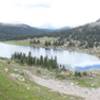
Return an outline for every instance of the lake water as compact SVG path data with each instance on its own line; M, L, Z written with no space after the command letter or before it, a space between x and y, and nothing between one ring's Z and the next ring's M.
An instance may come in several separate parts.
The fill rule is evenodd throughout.
M18 46L12 45L1 43L0 44L0 57L3 57L10 58L13 53L18 52L22 52L26 54L28 54L30 51L32 54L32 56L40 57L41 55L44 56L48 56L49 58L53 57L53 59L56 55L58 64L64 65L66 68L70 68L78 70L84 70L95 69L99 69L100 67L100 59L94 56L88 54L75 52L70 52L66 50L60 49L53 49L39 48L35 48L27 46Z

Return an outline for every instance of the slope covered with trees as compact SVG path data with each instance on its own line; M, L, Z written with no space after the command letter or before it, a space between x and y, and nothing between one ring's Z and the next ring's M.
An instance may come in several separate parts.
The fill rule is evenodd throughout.
M0 40L16 40L28 38L38 37L45 36L59 37L59 38L58 42L61 43L67 47L74 47L91 48L100 46L100 20L96 20L98 21L91 23L81 26L73 28L67 28L55 30L42 29L34 28L30 26L23 24L16 25L2 24L1 22L0 27Z
M65 41L65 43L69 43L66 45L71 46L75 46L87 48L90 47L88 48L96 47L100 46L100 20L97 21L89 24L87 24L83 26L77 27L69 30L56 33L57 36L57 33L60 37L60 41Z
M52 32L53 31L55 30L43 29L41 29L29 26L30 25L20 24L6 24L0 23L0 40L10 40L14 39L12 40L16 39L14 40L20 39L31 38L37 36L38 37L39 36L43 36L47 34Z

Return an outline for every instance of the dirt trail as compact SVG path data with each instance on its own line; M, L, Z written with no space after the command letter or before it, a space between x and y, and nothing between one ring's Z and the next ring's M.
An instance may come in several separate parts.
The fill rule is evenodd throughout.
M35 82L40 85L43 86L47 87L53 91L57 91L57 92L66 94L82 97L86 99L84 100L100 100L100 88L96 89L92 89L80 87L75 85L70 85L72 84L67 83L52 79L44 79L40 77L33 75L30 71L24 70L25 73L29 76L30 80Z

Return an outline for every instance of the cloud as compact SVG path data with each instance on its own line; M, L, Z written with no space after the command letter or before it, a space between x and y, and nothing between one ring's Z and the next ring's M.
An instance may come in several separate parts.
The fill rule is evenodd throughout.
M30 7L35 7L46 8L50 8L50 6L45 4L39 4L35 5L30 5Z
M98 0L0 0L0 22L6 22L23 23L38 27L43 26L48 24L49 26L53 26L57 28L65 26L76 26L80 25L93 21L98 20L96 19L100 18L100 12L99 14L100 5L99 7L100 1Z
M23 3L17 2L17 6L25 8L50 8L50 4L46 2L31 2L33 3L29 2L28 3L26 2Z
M17 1L17 5L20 7L29 7L27 8L31 7L29 8L38 7L49 8L50 6L50 2L49 1L51 0L33 0L35 1L31 0L19 0L21 1L17 0L15 1Z

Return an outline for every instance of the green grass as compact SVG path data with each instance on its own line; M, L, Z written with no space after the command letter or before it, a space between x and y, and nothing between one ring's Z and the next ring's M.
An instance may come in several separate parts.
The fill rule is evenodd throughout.
M97 77L88 77L80 78L76 78L72 79L73 82L78 84L79 86L93 88L99 88L100 86L100 76L95 76Z
M41 37L39 38L28 39L20 40L15 40L5 41L4 43L12 44L16 45L27 46L31 46L30 41L31 40L35 39L36 40L40 40L41 44L38 46L42 46L45 42L46 41L50 41L51 42L57 40L59 38L49 37Z
M54 92L49 89L42 86L38 85L33 82L31 82L27 77L26 78L24 74L19 74L22 75L25 79L25 81L19 81L18 79L14 79L10 76L12 72L13 73L18 74L20 73L15 73L14 70L15 66L18 66L16 65L11 64L13 63L9 64L8 64L6 60L0 60L0 100L83 100L82 98L78 97L71 96L69 95L60 94L56 92ZM7 72L5 72L5 68L7 68L10 70Z
M34 67L35 66L30 67L29 65L27 68L27 65L21 65L14 62L11 62L11 64L7 64L7 61L6 60L2 60L1 62L0 60L0 65L2 65L3 67L0 67L0 70L4 70L4 69L4 65L6 68L6 65L9 69L11 74L13 72L17 73L19 72L15 72L14 69L18 69L20 70L19 74L20 72L21 74L21 70L25 68L26 69L30 70L33 74L47 78L54 78L52 79L57 78L59 80L63 80L72 82L77 85L84 87L93 88L99 88L100 86L100 71L96 71L95 73L97 73L94 77L90 76L75 77L71 72L71 74L69 73L68 75L68 72L64 72L56 70L50 70L50 71L47 69L42 68L38 66Z
M58 70L50 70L39 67L40 66L27 67L27 66L26 64L26 68L24 64L24 66L15 64L16 67L16 65L22 67L23 67L27 69L28 69L33 73L37 75L42 76L46 78L54 78L52 79L56 78L55 79L57 78L59 80L63 80L73 82L73 83L82 87L93 88L100 88L100 71L95 71L93 72L92 70L92 73L95 73L91 75L94 75L92 76L87 76L89 75L80 77L73 76L75 75L71 72L65 72ZM86 72L89 73L90 73L90 72Z
M91 73L92 72L92 75L92 76L87 75L87 76L76 77L73 73L70 72L70 74L67 72L63 73L65 72L61 73L63 72L60 72L56 74L55 74L58 79L63 80L67 80L65 81L69 80L70 82L74 82L73 83L82 87L93 88L100 88L100 71L91 71L91 72L87 72L87 73Z
M31 46L30 42L28 41L30 40L25 39L27 40L17 40L5 41L4 43L12 44L16 45L27 46Z
M92 76L87 76L77 77L72 74L72 72L68 73L70 72L55 71L57 70L53 71L55 70L51 71L40 69L41 74L45 76L45 78L47 74L47 77L53 78L57 78L59 80L63 80L73 82L73 83L82 87L93 88L100 88L100 71L95 71L95 73L98 73L96 75L94 74L93 73L94 77Z

